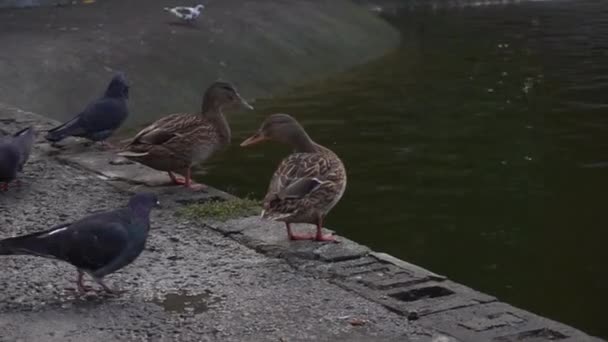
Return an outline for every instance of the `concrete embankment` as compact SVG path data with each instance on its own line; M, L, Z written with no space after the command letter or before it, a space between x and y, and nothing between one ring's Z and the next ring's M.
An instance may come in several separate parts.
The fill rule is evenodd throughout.
M213 81L220 78L234 82L245 97L269 96L284 91L286 87L347 69L378 57L400 44L400 36L398 31L363 7L346 0L319 1L241 0L226 0L209 2L200 20L192 26L175 23L175 19L161 9L165 6L177 4L161 0L102 0L92 4L63 7L48 7L0 11L0 101L58 119L66 119L82 109L83 100L101 93L114 70L126 71L132 85L130 125L145 122L170 112L199 109L203 89Z
M230 200L230 195L215 189L204 192L191 192L180 187L166 186L166 176L139 165L115 165L110 163L115 157L112 153L87 149L74 142L62 150L56 150L39 139L22 178L23 186L0 195L0 235L6 237L32 232L82 216L92 211L123 205L132 191L156 191L165 207L153 214L153 228L147 249L134 264L109 278L129 292L117 298L77 297L74 291L75 270L70 265L34 257L3 257L0 279L0 341L88 341L111 340L196 341L429 341L440 336L446 337L442 341L600 341L575 329L516 308L421 268L343 238L339 244L321 244L307 241L287 242L282 225L252 217L235 218L225 222L188 219L175 214L185 205L213 200ZM54 124L49 119L0 104L0 132L6 134L29 124L43 130Z

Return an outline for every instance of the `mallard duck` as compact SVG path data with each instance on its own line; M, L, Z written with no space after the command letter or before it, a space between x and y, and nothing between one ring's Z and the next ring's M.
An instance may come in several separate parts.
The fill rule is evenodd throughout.
M293 148L294 152L282 160L272 178L263 202L262 218L285 222L288 236L290 240L313 239L319 241L336 241L334 235L323 235L322 230L323 221L325 217L341 198L345 190L347 182L345 167L337 155L329 149L314 142L308 135L300 124L292 117L286 114L273 114L266 119L256 133L241 143L241 146L248 146L267 140L272 140L289 145ZM312 235L297 234L291 231L290 223L305 223L316 224L316 234Z
M194 114L172 114L160 119L140 131L123 150L119 155L161 171L167 171L172 182L197 190L204 188L202 184L192 186L191 177L191 167L205 161L216 152L229 144L231 137L231 130L222 112L223 109L238 106L253 109L239 94L234 86L225 82L215 82L206 90L203 99L201 112ZM177 177L174 172L184 175L183 179Z

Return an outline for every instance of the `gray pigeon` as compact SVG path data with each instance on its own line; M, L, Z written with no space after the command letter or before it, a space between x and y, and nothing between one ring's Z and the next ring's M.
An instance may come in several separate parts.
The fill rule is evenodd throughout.
M110 137L116 129L118 129L128 116L127 100L129 91L129 87L125 78L122 74L117 74L112 79L103 96L87 105L83 111L67 122L50 130L45 137L48 141L55 142L60 141L69 136L82 137L92 141L103 141Z
M110 211L93 214L75 222L58 225L48 230L27 235L0 240L0 255L31 255L62 260L74 265L78 272L77 284L78 290L82 293L92 289L84 285L83 280L85 272L108 293L118 293L103 282L104 277L132 263L144 249L148 235L150 224L150 213L153 207L159 204L157 196L151 193L138 193L131 198L127 207Z
M18 172L22 171L24 165L29 158L30 152L35 139L36 134L33 127L28 127L18 132L11 136L0 139L0 191L6 191L8 188L8 184L16 178Z

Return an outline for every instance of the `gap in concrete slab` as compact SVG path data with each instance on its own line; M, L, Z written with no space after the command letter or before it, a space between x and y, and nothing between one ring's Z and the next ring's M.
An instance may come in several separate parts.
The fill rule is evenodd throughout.
M390 295L392 297L401 301L408 302L418 301L419 300L429 298L434 298L446 296L454 294L452 290L439 286L429 286L431 287L426 287L414 289L409 290L395 293Z
M504 336L499 337L494 339L494 341L501 342L540 342L550 340L560 340L568 338L568 336L556 331L546 328L541 329L537 329Z

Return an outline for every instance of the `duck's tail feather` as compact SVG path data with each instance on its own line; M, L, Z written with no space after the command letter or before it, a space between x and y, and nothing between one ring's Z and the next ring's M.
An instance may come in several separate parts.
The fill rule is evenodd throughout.
M293 213L282 213L274 212L266 210L263 210L260 217L264 219L266 219L276 221L281 221L293 215Z
M140 157L145 156L149 154L149 152L138 152L128 151L124 151L117 154L120 156L125 157Z

